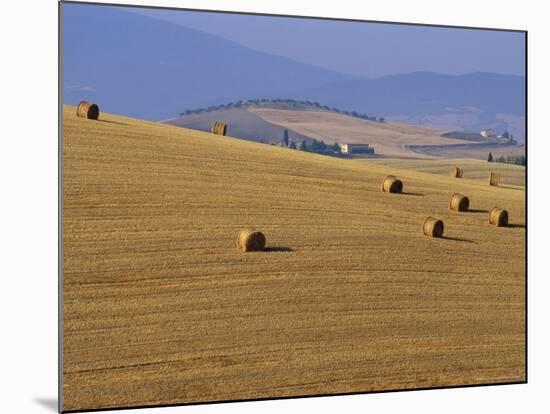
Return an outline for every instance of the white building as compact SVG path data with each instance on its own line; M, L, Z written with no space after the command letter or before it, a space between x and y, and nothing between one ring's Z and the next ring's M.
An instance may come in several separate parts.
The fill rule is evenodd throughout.
M374 153L372 147L368 144L341 144L340 149L341 153L346 154L351 154L353 153L358 154L362 153L363 154L370 154Z
M493 129L489 128L487 129L483 129L480 131L480 135L483 137L489 138L490 137L495 137L497 136Z

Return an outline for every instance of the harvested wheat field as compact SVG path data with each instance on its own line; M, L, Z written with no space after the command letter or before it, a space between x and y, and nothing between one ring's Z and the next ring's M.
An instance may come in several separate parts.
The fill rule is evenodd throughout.
M422 126L393 123L382 123L355 118L341 114L327 112L307 111L301 111L261 108L251 108L250 111L270 123L288 128L301 134L323 140L328 143L365 143L374 146L376 154L387 157L406 158L430 158L429 155L417 153L406 147L406 145L433 145L470 144L471 142L459 139L445 138L439 136L446 130Z
M485 181L471 180L465 164L465 179L450 178L450 166L440 175L334 158L102 113L97 122L76 117L75 106L64 108L63 235L64 260L63 309L63 409L69 410L360 392L454 385L520 382L525 381L525 215L523 190L488 186ZM265 251L241 252L236 245L239 230L250 227L261 231L268 240ZM445 221L443 238L424 237L422 224L429 215ZM498 227L488 224L488 211L496 205L509 211L509 227ZM449 198L456 192L469 195L470 210L460 214L449 210ZM405 182L402 194L383 193L380 184L390 174Z
M356 161L363 163L371 163L380 164L401 169L408 169L440 175L449 175L453 167L457 166L463 169L463 179L475 180L479 182L488 183L489 175L491 171L501 175L502 186L510 188L514 188L523 190L525 186L525 167L516 165L471 159L431 159L415 160L409 159L405 160L401 159L387 159L380 158L376 159L362 159Z

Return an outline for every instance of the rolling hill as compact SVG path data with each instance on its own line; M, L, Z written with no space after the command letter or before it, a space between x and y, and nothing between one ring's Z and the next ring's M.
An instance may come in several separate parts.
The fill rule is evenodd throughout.
M319 139L328 144L337 143L365 143L373 146L377 156L405 158L470 158L486 160L489 152L497 156L517 156L525 154L525 146L519 145L497 144L495 139L485 138L478 134L475 142L470 138L454 138L443 136L444 129L393 122L378 122L337 112L332 108L325 109L320 105L289 102L268 101L256 103L242 103L237 107L209 108L199 113L185 114L163 121L163 123L209 132L213 121L222 121L228 125L228 135L258 142L280 142L286 128L289 132L290 140L297 144L303 140Z
M464 384L507 383L525 381L525 194L523 190L489 187L483 182L317 155L156 123L102 113L99 121L76 118L74 106L63 107L63 409L72 410L403 389ZM238 230L250 225L266 233L268 251L241 254L235 246ZM430 214L445 221L445 238L433 239L422 236L422 222ZM501 205L510 212L511 227L497 228L487 224L487 209ZM455 190L471 197L471 212L458 213L448 210L449 197ZM404 179L404 194L382 194L379 183L390 173Z
M297 132L317 139L321 139L328 143L363 143L373 145L377 155L394 157L413 158L426 158L426 155L416 153L404 147L411 144L424 145L469 144L469 142L462 140L446 138L441 137L442 130L426 127L393 123L383 123L354 118L346 115L327 112L309 111L298 111L263 108L251 108L250 110L268 122L285 127Z
M243 108L237 109L227 109L197 114L186 115L163 121L163 123L202 131L209 132L213 123L216 121L224 122L228 125L227 134L231 136L257 142L264 142L279 141L282 139L285 127L268 122L250 110ZM297 142L304 140L311 140L311 137L299 133L291 129L289 131L290 138Z

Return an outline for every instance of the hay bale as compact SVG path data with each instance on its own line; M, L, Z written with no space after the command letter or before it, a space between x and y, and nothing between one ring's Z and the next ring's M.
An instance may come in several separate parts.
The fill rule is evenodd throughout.
M99 110L98 105L94 103L90 103L86 101L81 101L77 107L77 117L89 119L93 120L97 120L99 116Z
M460 212L465 211L467 211L469 207L469 198L463 195L458 193L454 193L451 198L450 200L450 204L449 206L451 210L460 211Z
M401 193L403 189L403 185L402 181L398 179L395 176L391 175L387 177L383 180L382 187L382 192L397 193Z
M264 249L266 244L266 239L263 233L251 228L245 228L240 231L238 237L238 248L244 252L253 251L260 251Z
M442 220L437 219L433 217L429 217L424 221L423 228L423 232L426 236L433 237L442 237L444 229L444 225Z
M500 184L501 178L500 174L490 172L489 181L489 185L492 186L499 186Z
M217 121L215 121L212 125L211 129L211 133L225 136L226 135L227 125L224 123Z
M462 178L463 176L463 169L456 167L454 167L451 171L451 176L457 178Z
M499 207L493 207L489 213L489 223L498 227L503 227L508 225L508 214L507 210L498 208Z

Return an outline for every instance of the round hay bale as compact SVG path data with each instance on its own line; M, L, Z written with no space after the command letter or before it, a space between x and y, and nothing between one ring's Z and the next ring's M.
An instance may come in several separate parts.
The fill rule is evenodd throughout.
M79 117L93 120L97 120L99 116L99 110L98 105L94 103L90 103L86 101L82 101L78 104L77 109L77 117Z
M463 169L456 167L454 167L451 171L451 176L457 178L462 178L463 176Z
M453 210L463 212L463 211L467 211L469 207L469 198L463 195L458 193L454 193L450 200L450 209Z
M223 135L225 136L226 135L227 125L224 123L217 121L216 121L212 124L211 131L214 134Z
M442 220L437 219L433 217L429 217L424 221L423 228L423 232L426 236L433 237L442 237L444 229L444 224Z
M244 252L253 251L260 251L264 249L266 244L266 239L263 233L251 228L245 228L239 232L238 239L238 248Z
M501 179L501 175L496 173L490 172L489 181L489 185L492 186L499 186L500 184Z
M507 210L498 208L499 207L493 207L489 213L489 223L498 227L503 227L508 225L508 214Z
M391 175L385 178L382 184L382 192L397 193L401 193L403 189L403 185L402 181L398 179L395 176Z

